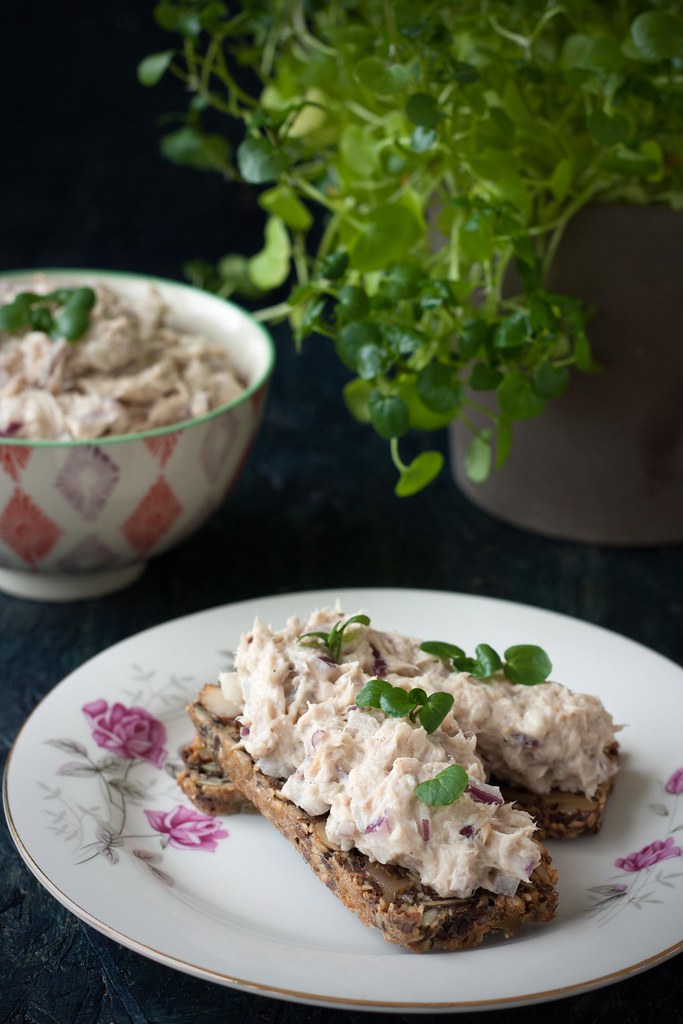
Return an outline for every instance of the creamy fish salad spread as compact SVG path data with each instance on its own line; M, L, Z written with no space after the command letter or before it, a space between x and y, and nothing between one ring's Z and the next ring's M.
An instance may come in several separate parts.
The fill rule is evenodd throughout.
M285 781L281 793L311 815L326 815L326 834L330 844L345 851L355 847L371 860L407 867L443 897L468 898L478 887L510 895L528 878L540 860L532 817L503 800L500 790L486 781L492 766L503 779L508 766L515 780L538 789L579 783L589 793L614 769L607 760L596 755L596 744L609 745L615 734L611 719L597 699L574 694L555 682L532 687L474 682L468 675L452 673L443 661L420 650L420 640L355 624L346 632L338 664L318 641L300 638L311 631L327 632L344 617L336 610L316 610L305 623L294 616L278 631L257 620L238 645L234 670L219 676L225 711L241 723L241 743L263 773ZM456 702L432 734L406 718L387 717L382 711L355 705L360 690L372 678L381 678L408 691L418 685L428 694L443 690L453 694ZM447 806L430 806L418 798L414 788L455 764L463 766L469 779L463 795ZM476 730L484 727L487 738L482 746Z
M168 310L156 288L151 285L143 301L133 303L105 284L92 283L96 299L86 334L75 343L32 328L14 334L0 331L0 436L46 440L86 440L112 435L124 435L175 424L207 413L235 399L245 388L237 376L224 347L203 337L175 329L168 323ZM55 283L38 278L29 282L6 284L0 294L0 306L12 301L16 294L29 290L43 295L55 289Z

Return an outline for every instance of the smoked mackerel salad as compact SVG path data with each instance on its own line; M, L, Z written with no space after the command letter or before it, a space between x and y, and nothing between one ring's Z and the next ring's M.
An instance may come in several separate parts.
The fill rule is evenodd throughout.
M511 682L500 668L484 680L455 669L449 658L431 653L435 646L416 638L376 629L364 612L346 617L339 608L315 610L306 621L293 616L278 630L258 620L240 639L232 671L221 673L217 685L206 686L189 712L198 730L193 751L204 750L205 784L189 788L187 769L178 781L193 799L218 782L228 783L237 801L213 802L217 814L243 810L245 797L295 841L314 870L368 924L378 925L389 939L415 949L460 948L480 942L490 930L513 934L521 922L551 920L557 900L555 877L537 817L505 795L505 784L552 802L555 792L590 801L610 789L617 771L615 724L597 697L575 693L555 681L526 686ZM345 886L348 873L376 876L380 865L393 881L378 894L370 919L355 902L367 879ZM411 910L422 908L418 931L408 929L397 909L396 874L401 894ZM498 909L481 929L465 911L468 904ZM442 913L436 929L424 929L433 908L458 905L457 921ZM306 844L289 833L305 823L316 849L307 856Z

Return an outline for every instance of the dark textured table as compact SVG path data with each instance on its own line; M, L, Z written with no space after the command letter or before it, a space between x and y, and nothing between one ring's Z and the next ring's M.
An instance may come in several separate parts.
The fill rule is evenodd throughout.
M459 494L447 473L425 493L402 503L392 495L393 473L385 445L348 419L339 396L343 376L325 341L311 343L297 356L286 328L277 330L278 363L262 430L246 471L227 503L192 539L151 563L137 584L115 595L76 604L53 605L0 597L0 745L4 761L20 726L43 696L72 669L117 641L172 618L232 601L304 589L355 586L422 587L498 597L559 611L622 633L683 665L683 548L634 550L575 545L526 534L480 513ZM13 88L4 109L3 188L0 221L0 269L47 265L116 267L181 278L183 260L198 256L213 258L239 246L252 247L253 196L211 177L165 165L156 153L156 117L174 106L169 94L141 92L133 77L137 58L168 44L155 33L146 5L122 0L106 12L91 4L69 19L54 4L16 5L3 70ZM0 1021L39 1024L187 1024L222 1020L286 1024L326 1021L412 1021L432 1018L333 1010L282 1002L198 980L137 955L77 920L43 889L18 857L3 821L0 836L3 869L0 881ZM667 1024L683 1020L681 960L676 958L606 988L536 1006L457 1015L463 1021L537 1024L575 1021ZM30 54L18 41L31 40Z

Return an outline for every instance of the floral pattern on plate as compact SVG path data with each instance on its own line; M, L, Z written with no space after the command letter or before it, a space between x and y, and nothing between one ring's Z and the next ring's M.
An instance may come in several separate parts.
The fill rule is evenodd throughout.
M167 730L163 721L142 704L142 690L138 689L130 704L98 698L83 705L81 709L95 746L106 753L93 752L82 742L68 738L49 739L46 743L71 756L57 767L56 775L63 779L89 779L87 802L81 787L78 793L41 782L50 831L72 844L75 862L81 865L101 856L114 866L125 855L134 856L143 862L158 881L170 886L174 884L173 877L161 867L167 846L184 851L215 852L220 841L227 838L229 834L222 821L179 802L180 794L175 779L181 764L169 756ZM168 711L181 709L185 702L177 699L184 688L182 681L172 676L167 687L152 691L149 701L159 700ZM154 675L135 667L135 681L148 687L153 683ZM147 819L145 832L138 829Z
M683 832L683 819L678 821L678 799L683 791L683 767L674 770L662 788L669 798L666 802L657 801L648 805L651 811L663 818L670 818L672 823L664 838L656 838L641 848L616 858L613 864L623 873L611 877L605 884L593 887L589 890L593 900L590 911L598 916L603 925L628 905L641 910L646 904L662 903L662 896L658 893L661 887L672 889L683 875L683 865L678 864L652 870L662 863L683 856L683 850L674 837L674 833Z

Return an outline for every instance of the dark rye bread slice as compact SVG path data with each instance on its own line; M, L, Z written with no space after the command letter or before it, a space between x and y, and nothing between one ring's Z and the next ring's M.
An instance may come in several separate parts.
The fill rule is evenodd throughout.
M178 784L198 809L212 815L221 815L243 813L259 813L253 803L241 794L230 779L223 775L219 764L215 761L200 738L197 734L194 739L181 750L184 766L177 777Z
M481 889L468 899L442 898L403 867L372 862L357 850L345 852L331 846L325 835L325 816L312 817L281 795L281 782L261 774L246 751L238 747L239 729L234 720L220 717L206 708L200 698L187 709L197 730L198 740L234 787L294 845L315 873L348 908L355 912L363 924L379 928L386 940L400 945L413 952L466 949L479 945L488 935L499 932L510 938L526 923L550 921L554 915L558 899L555 887L557 874L544 847L539 843L542 858L527 884L522 882L514 896L499 895ZM185 781L183 789L192 799L192 790Z

